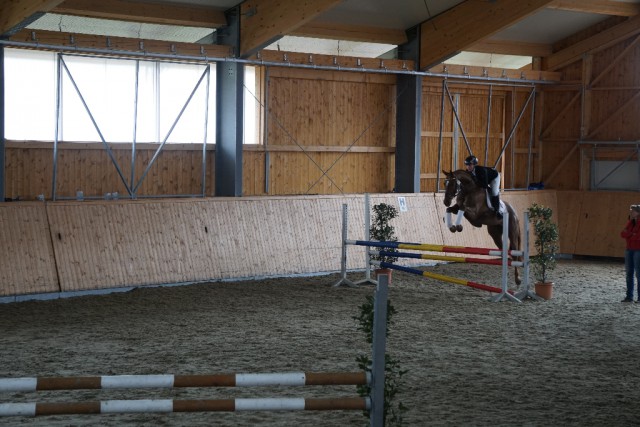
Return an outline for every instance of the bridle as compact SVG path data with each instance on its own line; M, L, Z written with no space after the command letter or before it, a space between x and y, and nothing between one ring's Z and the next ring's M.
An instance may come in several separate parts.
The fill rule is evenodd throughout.
M455 180L455 190L453 194L451 195L451 199L455 198L460 193L461 189L461 183L459 179L454 176L456 175L452 175L452 178L445 178L444 182L445 184L445 195L447 195L449 187L451 181Z

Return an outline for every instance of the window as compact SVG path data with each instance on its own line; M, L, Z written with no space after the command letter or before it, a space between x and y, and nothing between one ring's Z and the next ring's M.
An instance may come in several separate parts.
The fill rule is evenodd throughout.
M57 71L58 53L6 48L5 53L5 84L6 90L5 135L6 139L21 140L54 141L56 135L56 119L59 120L58 140L74 142L100 142L129 143L133 141L145 143L202 143L206 138L207 143L215 143L215 65L167 62L68 55L60 55L60 109L58 115L56 105L58 84ZM255 93L256 75L254 67L246 66L244 95L245 143L258 144L259 93Z
M50 52L42 52L6 48L5 53L5 133L6 139L25 140L38 140L42 141L53 140L55 133L56 69L55 54Z

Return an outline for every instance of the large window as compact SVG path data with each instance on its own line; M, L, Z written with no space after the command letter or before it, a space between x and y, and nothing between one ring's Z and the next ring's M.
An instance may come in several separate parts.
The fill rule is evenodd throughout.
M6 139L50 141L56 140L56 122L58 125L58 141L121 143L125 142L160 143L215 143L215 65L88 57L17 49L5 49L6 124L5 135ZM256 110L259 105L255 92L255 69L246 66L245 79L245 143L257 143ZM60 95L58 104L58 87Z
M55 135L56 77L56 65L54 53L11 49L6 48L5 53L5 135L6 139L27 140L53 140Z

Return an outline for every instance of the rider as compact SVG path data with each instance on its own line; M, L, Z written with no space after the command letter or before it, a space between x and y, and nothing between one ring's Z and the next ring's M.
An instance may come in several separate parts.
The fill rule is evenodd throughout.
M464 163L467 171L471 173L480 187L489 189L490 193L490 201L498 219L502 219L502 215L499 211L500 205L499 195L500 179L500 173L494 168L483 166L478 166L478 161L477 157L470 155L465 159Z

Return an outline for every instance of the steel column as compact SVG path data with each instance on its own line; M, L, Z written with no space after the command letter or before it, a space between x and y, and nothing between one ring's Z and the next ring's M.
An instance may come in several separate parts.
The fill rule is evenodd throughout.
M239 63L224 63L219 66L216 75L216 141L215 164L215 196L242 196L243 108L244 65Z
M395 191L402 193L420 193L421 136L422 79L422 77L416 76L398 75L397 88L398 93L396 115L396 145L395 168Z

